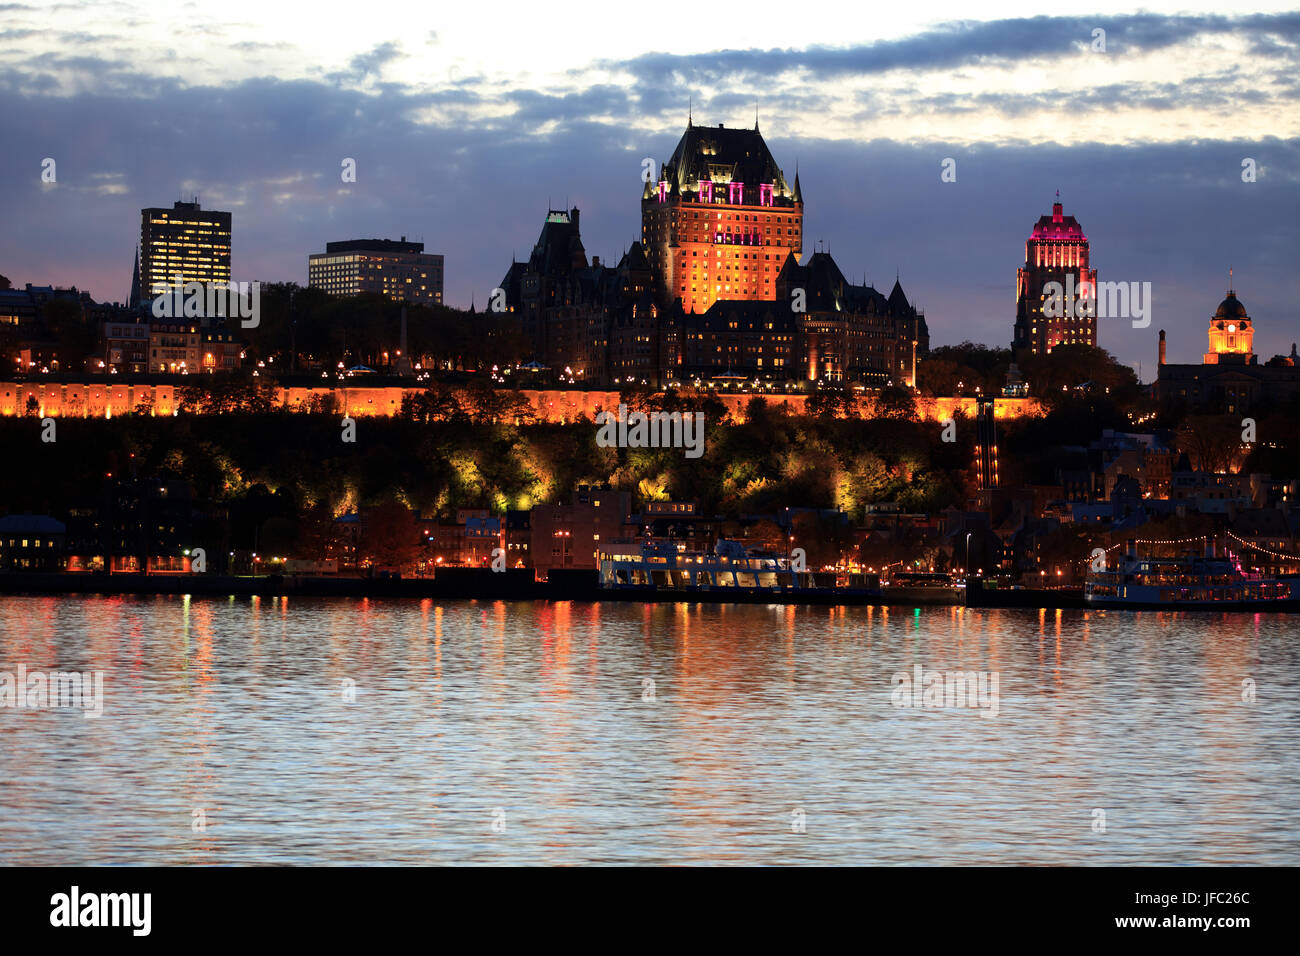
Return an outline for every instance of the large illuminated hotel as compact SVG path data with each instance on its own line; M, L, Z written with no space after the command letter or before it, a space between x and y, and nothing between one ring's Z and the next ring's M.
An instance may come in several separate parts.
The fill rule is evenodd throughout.
M646 181L642 196L642 242L656 279L656 296L662 308L680 298L684 312L704 313L717 300L770 300L776 297L776 279L788 255L802 251L803 202L797 172L793 186L789 185L755 125L753 130L695 126L690 120L670 159L661 166L657 181Z
M404 235L400 241L381 239L352 240L326 243L326 253L310 254L308 265L309 285L336 296L354 296L367 293L378 294L395 301L405 301L413 304L438 305L443 302L443 255L424 254L424 243L407 242Z
M172 208L146 208L141 210L141 234L137 277L132 290L133 305L141 296L152 298L165 291L180 277L180 282L229 282L231 277L231 212L203 210L197 200L190 202L177 201Z
M642 242L633 242L615 266L588 257L579 232L579 210L549 210L539 237L526 261L513 261L501 284L507 307L532 350L530 365L577 383L642 384L659 387L675 383L729 385L745 380L792 386L799 382L864 386L915 385L917 361L928 351L929 337L924 315L908 300L897 280L889 293L849 282L828 252L817 252L800 265L804 203L798 173L789 185L757 129L697 126L690 120L671 157L641 190Z

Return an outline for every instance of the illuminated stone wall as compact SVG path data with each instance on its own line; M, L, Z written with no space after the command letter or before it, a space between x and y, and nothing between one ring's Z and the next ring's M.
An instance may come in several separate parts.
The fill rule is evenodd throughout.
M176 386L170 385L26 383L0 383L0 416L24 415L32 398L39 417L114 417L138 410L156 415L176 415ZM423 390L394 387L366 387L316 388L294 387L277 389L277 404L304 409L316 402L339 413L354 417L389 416L398 413L405 393L417 394ZM617 391L520 390L517 394L527 400L539 420L564 423L583 417L592 420L600 410L616 410L620 399ZM930 421L943 421L959 412L972 420L976 414L975 397L916 398L918 417ZM995 404L995 418L1038 417L1044 413L1041 404L1034 398L1000 399ZM717 395L734 420L743 421L746 405L756 396L744 393ZM792 414L804 413L807 395L764 395L770 406L786 405Z

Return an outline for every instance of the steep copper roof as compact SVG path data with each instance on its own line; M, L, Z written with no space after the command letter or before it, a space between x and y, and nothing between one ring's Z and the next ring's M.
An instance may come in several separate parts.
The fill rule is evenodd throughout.
M758 130L688 125L671 157L661 168L659 180L668 182L671 191L677 193L696 190L699 181L738 182L745 184L746 192L761 184L774 184L774 199L793 200L794 194Z

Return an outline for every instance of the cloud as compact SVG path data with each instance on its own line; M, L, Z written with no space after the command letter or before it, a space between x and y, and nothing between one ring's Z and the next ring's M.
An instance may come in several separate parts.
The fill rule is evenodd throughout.
M1122 17L1048 17L948 23L906 38L845 47L819 45L804 49L726 50L703 54L648 53L625 63L607 60L597 65L609 70L625 69L641 82L660 84L719 84L759 81L788 72L798 72L813 82L900 70L939 70L973 65L1006 64L1041 57L1058 57L1072 48L1090 45L1094 28L1105 28L1108 54L1149 53L1205 37L1239 36L1247 39L1259 53L1275 49L1293 55L1300 36L1300 13L1235 17L1138 14Z
M794 62L822 81L791 83L760 103L763 132L788 176L798 160L806 199L808 244L825 238L846 273L888 287L897 267L908 295L927 309L935 344L968 338L1002 345L1010 339L1015 274L1029 229L1058 189L1093 241L1094 262L1104 279L1153 281L1156 313L1150 330L1103 326L1100 342L1127 360L1153 363L1157 329L1169 330L1171 360L1192 360L1204 350L1204 330L1232 264L1264 355L1290 350L1300 285L1291 260L1300 244L1300 222L1278 211L1300 208L1300 138L1286 125L1300 86L1285 65L1293 54L1294 17L1233 19L1231 42L1273 43L1281 51L1255 64L1211 57L1184 64L1176 77L1160 71L1110 72L1068 89L993 81L990 63L1005 81L1055 23L1058 49L1076 41L1084 17L953 26L896 43L876 44L872 85L840 90L829 77L852 74L864 51L740 51L701 58L644 58L632 61L633 83L606 72L566 74L561 82L535 88L473 74L430 87L399 83L392 68L407 58L397 43L379 44L350 59L346 73L294 79L260 76L204 85L145 71L103 48L32 55L0 66L0 122L12 147L0 153L0 264L13 281L77 285L106 300L125 297L141 208L197 193L205 207L233 210L236 276L305 282L307 256L333 239L405 235L445 255L450 303L482 302L516 255L527 255L549 206L579 205L587 251L611 262L640 234L640 158L667 158L685 123L687 89L649 79L704 63L745 70ZM1119 18L1110 40L1177 60L1178 43L1212 41L1215 18ZM709 96L707 114L732 123L752 121L752 87L722 85ZM41 190L38 163L47 155L59 160L57 188ZM338 177L344 156L357 159L358 181L345 185ZM1259 182L1240 182L1241 158L1259 161ZM939 181L940 160L957 159L957 183ZM1218 128L1186 120L1214 110L1229 118ZM925 69L944 69L944 84L924 81Z

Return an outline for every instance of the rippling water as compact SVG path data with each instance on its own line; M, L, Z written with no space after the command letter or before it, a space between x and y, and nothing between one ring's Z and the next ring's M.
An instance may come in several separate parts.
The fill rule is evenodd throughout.
M104 714L96 720L70 709L0 709L0 864L271 863L993 863L1300 863L1296 617L938 609L237 599L20 597L0 599L0 671L103 670ZM930 670L997 673L999 713L895 706L893 677Z

